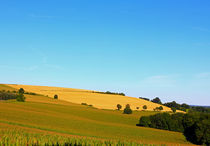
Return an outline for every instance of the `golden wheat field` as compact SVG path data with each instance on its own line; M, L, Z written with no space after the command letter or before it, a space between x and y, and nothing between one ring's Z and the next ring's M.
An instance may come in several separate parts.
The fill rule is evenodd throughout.
M138 110L135 108L139 107L138 111L139 110L143 110L142 106L147 105L147 110L151 111L155 108L161 106L158 104L154 103L145 100L132 97L117 95L104 94L98 93L94 93L94 91L88 90L77 89L69 88L55 87L41 86L23 85L11 84L13 85L9 84L7 85L9 86L16 89L23 88L27 91L36 93L51 97L54 97L55 94L57 94L60 100L64 100L70 102L79 104L84 103L86 103L100 109L116 109L116 105L120 103L123 107L127 104L130 104L132 110ZM171 111L171 109L165 106L163 106L163 111Z

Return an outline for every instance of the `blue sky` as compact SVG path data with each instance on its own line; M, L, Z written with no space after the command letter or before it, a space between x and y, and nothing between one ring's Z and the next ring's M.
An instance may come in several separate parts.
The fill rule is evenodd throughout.
M30 0L14 1L0 1L0 50L1 54L0 61L0 83L9 83L56 86L106 91L124 92L127 95L137 97L147 97L151 99L157 96L161 98L163 102L175 100L180 103L185 102L189 104L204 105L210 105L210 0L178 0L174 1L166 0L87 0L38 0L34 1Z

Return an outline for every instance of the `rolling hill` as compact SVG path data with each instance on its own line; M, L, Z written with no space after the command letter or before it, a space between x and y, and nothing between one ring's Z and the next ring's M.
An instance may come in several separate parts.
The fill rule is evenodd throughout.
M185 138L182 133L155 129L136 126L141 116L154 114L158 112L146 111L134 111L133 114L129 115L122 114L122 111L114 110L110 110L98 109L91 107L78 104L71 103L64 100L56 100L52 98L41 95L26 95L26 102L18 102L14 100L0 101L0 141L1 143L1 138L8 137L12 139L20 138L20 135L24 134L23 138L27 137L32 135L32 139L36 139L43 140L46 136L51 142L55 139L61 140L58 136L62 138L67 137L72 137L89 139L100 140L109 140L107 141L113 140L130 141L143 144L151 144L182 145L191 145ZM13 86L1 85L0 90L13 90L14 84ZM77 93L78 90L80 94L82 91L86 93L88 91L81 90L68 89ZM58 88L44 87L47 88L60 90L64 88ZM21 87L32 87L30 86L18 86ZM17 133L19 134L12 134Z
M97 108L102 109L112 109L112 110L116 109L116 104L121 104L124 108L126 104L130 104L132 110L138 110L135 108L139 107L138 111L139 110L142 110L144 105L147 105L147 110L151 111L155 108L160 106L161 105L148 101L132 97L118 95L114 95L97 93L95 91L78 89L67 88L55 87L41 86L21 85L10 84L9 87L17 89L22 88L29 92L33 92L47 96L52 97L56 94L59 96L59 99L70 102L80 104L82 103L86 103L92 105ZM171 109L165 106L163 106L163 111L171 111Z

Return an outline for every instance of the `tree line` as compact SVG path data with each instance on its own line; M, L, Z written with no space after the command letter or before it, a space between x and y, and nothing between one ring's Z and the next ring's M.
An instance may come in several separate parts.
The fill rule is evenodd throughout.
M108 94L119 95L125 96L125 94L124 93L112 92L108 91L104 92L97 92L93 91L93 93Z
M24 102L25 100L24 92L25 92L23 88L18 89L20 90L14 92L13 90L13 92L7 91L7 92L4 90L0 91L0 100L6 100L15 99L20 102Z
M186 113L188 114L178 113L173 114L165 113L159 113L154 115L148 116L142 116L139 121L139 125L138 123L137 126L141 126L154 128L172 131L183 132L187 140L195 144L204 145L202 144L209 145L210 145L210 114L204 113Z

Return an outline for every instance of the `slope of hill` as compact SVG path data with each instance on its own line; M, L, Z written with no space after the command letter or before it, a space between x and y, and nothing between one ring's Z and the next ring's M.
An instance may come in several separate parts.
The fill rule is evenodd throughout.
M131 115L122 114L122 111L112 110L107 110L97 109L87 106L72 103L60 100L55 100L51 98L45 96L39 95L26 95L26 102L17 102L14 100L0 101L0 136L7 134L4 130L14 130L29 134L32 133L38 134L57 135L69 137L81 137L98 139L103 140L117 140L130 141L138 143L160 144L173 145L179 144L184 145L191 145L185 139L182 133L160 130L149 128L140 127L134 126L138 123L140 116L147 115L155 114L156 112L133 111L135 112ZM7 86L4 86L4 89L7 90Z
M79 104L84 103L90 104L97 108L102 109L116 109L116 104L121 104L124 108L126 104L130 104L131 108L135 111L138 106L140 108L137 110L142 110L143 105L147 105L147 110L151 111L155 108L161 106L158 104L154 103L145 100L132 97L117 95L94 93L94 91L88 90L77 89L67 88L55 87L41 86L21 85L8 85L8 86L16 89L23 88L27 91L29 92L33 92L47 96L52 97L56 94L59 96L59 99ZM165 106L163 106L163 111L171 111L171 109Z

